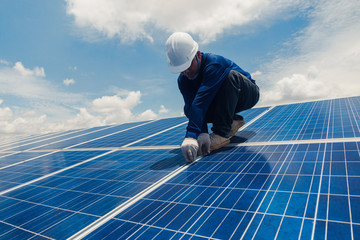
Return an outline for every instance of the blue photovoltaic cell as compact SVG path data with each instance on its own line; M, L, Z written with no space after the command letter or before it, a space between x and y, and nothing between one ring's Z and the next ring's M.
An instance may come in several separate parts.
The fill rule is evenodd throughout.
M255 118L257 117L264 112L270 108L268 107L262 107L258 108L254 108L240 112L239 115L243 116L244 119L246 123L250 122L251 121Z
M184 138L187 122L185 117L163 119L151 122L134 123L35 136L1 144L0 157L0 239L66 239L85 230L91 224L117 209L122 210L87 232L85 239L310 239L360 239L360 130L360 96L278 106L271 108L256 108L241 113L247 122L254 121L230 140L235 144L212 153L193 164L187 165L178 146ZM100 148L124 147L111 151ZM145 191L149 191L140 198L134 198Z
M125 131L129 129L140 125L145 123L147 122L138 122L134 123L127 123L120 125L107 128L102 127L101 131L88 130L88 133L79 135L71 138L68 138L48 144L44 146L36 147L35 149L39 150L40 149L61 149L70 147L79 144L98 138L102 137L119 132Z
M4 194L0 198L0 222L11 228L13 225L21 227L22 231L52 238L65 238L70 236L124 202L185 163L179 149L173 150L150 150L116 151L49 177ZM49 155L47 160L29 161L29 167L23 164L16 169L9 168L7 173L20 176L18 180L10 179L11 183L21 181L26 177L25 181L34 180L33 175L39 176L45 172L51 172L58 169L58 166L69 166L82 159L88 159L99 154L99 151L80 151L78 152L60 152ZM6 238L11 233L7 232L1 238ZM62 158L61 154L69 156ZM26 173L20 171L28 169ZM60 229L66 228L65 232ZM47 165L42 166L42 162Z
M120 147L133 142L141 139L168 129L168 128L173 127L186 121L186 117L177 117L179 118L160 119L162 120L155 121L145 125L116 134L96 140L83 144L74 147L76 148L88 148L111 147Z
M301 139L321 139L326 137L326 131L328 120L328 112L330 101L324 101L320 102L313 102L279 106L276 107L271 110L260 119L247 128L245 132L238 133L237 136L244 138L249 142L283 141L296 140L301 136ZM314 109L320 109L317 111L319 116L314 116ZM311 126L307 132L304 126L306 125Z
M9 163L9 167L3 166L0 170L0 180L1 184L0 191L3 191L7 189L2 187L3 186L13 185L18 184L22 184L49 174L78 163L104 153L106 151L76 152L55 152L51 154L44 154L42 156L35 158L36 154L32 153L20 153L20 159L25 162L19 164L13 165ZM6 160L7 162L11 162L12 156L15 162L18 158L17 154L5 158L1 158L0 161Z
M28 139L30 140L23 141L19 141L5 146L1 146L0 149L2 151L21 151L30 149L39 146L63 139L72 137L77 136L83 133L83 132L87 132L89 130L73 130L71 131L67 131L67 132L50 135L48 134L43 137L35 137Z
M359 104L360 106L360 97L355 97L351 98L345 98L341 99L333 100L331 115L329 125L329 134L328 138L341 138L360 137L360 114L359 116L360 109Z
M120 131L125 130L138 125L142 124L144 122L138 122L136 123L128 123L117 126L107 127L100 127L82 130L82 131L74 133L51 138L45 139L41 141L35 141L35 143L22 145L15 147L10 150L17 150L19 151L33 149L31 150L60 149L65 148L80 143L87 141L110 134Z
M185 136L187 124L186 119L183 124L173 129L170 130L172 131L167 131L151 137L135 143L130 146L154 146L175 145L180 145L183 140Z
M249 142L283 141L316 139L339 138L343 138L360 137L360 129L359 105L360 97L352 97L354 98L337 99L278 106L271 110L260 119L255 122L244 131L237 134L237 136L242 138Z
M136 143L131 145L134 146L151 146L172 145L180 145L182 142L185 136L187 124L186 122L184 125L179 126L176 128L171 130L152 137ZM255 108L244 111L240 113L244 118L246 122L249 122L262 113L268 109L268 107L265 107L261 108ZM211 124L209 124L209 132L211 132ZM187 120L185 117L185 121Z
M11 149L21 145L25 145L31 143L35 141L41 141L41 140L50 138L63 135L66 135L73 132L77 132L80 130L70 130L72 131L61 132L44 134L40 135L34 135L22 138L14 139L5 143L5 142L0 145L0 151L9 148Z
M178 239L182 237L195 236L222 239L258 238L274 239L277 235L278 239L290 239L294 238L308 239L309 232L315 231L320 237L323 226L327 225L328 235L336 231L337 236L351 236L351 230L360 227L360 215L357 207L360 203L359 189L360 179L359 173L352 177L340 174L335 176L345 178L345 181L328 181L324 180L333 176L330 172L326 174L321 174L326 164L331 168L341 164L345 165L345 169L351 169L350 163L345 157L346 153L351 151L358 161L350 161L359 164L359 143L351 142L349 143L325 143L263 146L239 147L222 151L204 158L181 173L114 218L114 220L94 231L88 238L93 239L107 236L114 237L114 229L119 229L116 233L116 237L133 239L137 237L147 238L150 228L154 238L167 234ZM345 188L347 193L330 193L329 188ZM343 156L333 158L331 153L336 153ZM315 230L311 223L316 220ZM130 222L131 226L126 224Z
M7 153L0 157L0 169L2 169L4 167L18 163L26 160L38 157L42 155L46 154L46 152L20 152L16 153Z

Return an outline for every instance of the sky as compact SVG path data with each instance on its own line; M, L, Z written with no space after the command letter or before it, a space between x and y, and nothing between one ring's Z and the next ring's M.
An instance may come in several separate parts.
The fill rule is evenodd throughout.
M189 32L199 44L199 51L222 55L232 60L245 70L251 73L261 90L261 96L258 107L360 95L360 1L356 0L204 0L184 0L180 1L162 0L62 0L53 1L43 0L2 0L0 6L0 139L59 131L179 116L183 115L183 99L177 87L177 75L169 72L164 47L167 38L175 31Z

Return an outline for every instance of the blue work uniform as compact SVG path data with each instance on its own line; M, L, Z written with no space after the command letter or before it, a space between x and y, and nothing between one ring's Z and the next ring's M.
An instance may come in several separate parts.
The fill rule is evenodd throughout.
M184 109L184 114L188 117L189 121L187 128L186 137L191 137L197 139L198 135L203 132L207 132L207 123L213 123L212 131L222 136L226 136L230 130L232 122L236 113L240 111L248 109L254 106L259 101L259 90L250 74L242 69L232 61L221 56L209 53L201 53L201 64L197 78L190 80L184 74L180 74L178 78L178 86L180 91L183 96L185 104Z

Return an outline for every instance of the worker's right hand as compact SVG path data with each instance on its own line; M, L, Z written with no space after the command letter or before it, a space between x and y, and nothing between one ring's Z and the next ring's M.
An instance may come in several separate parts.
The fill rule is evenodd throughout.
M186 137L181 145L181 149L184 156L187 162L193 162L196 156L197 156L197 152L199 147L198 142L196 139L188 137L187 139Z
M201 133L198 137L198 145L199 143L198 155L209 154L210 152L210 135L207 133Z

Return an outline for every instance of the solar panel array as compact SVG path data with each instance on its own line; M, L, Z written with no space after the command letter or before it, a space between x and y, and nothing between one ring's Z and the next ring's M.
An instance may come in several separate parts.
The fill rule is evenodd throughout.
M231 140L231 144L190 164L186 164L179 147L185 134L188 119L181 117L108 126L35 136L0 143L0 239L252 239L360 239L360 97L344 98L251 109L242 113L247 123Z

